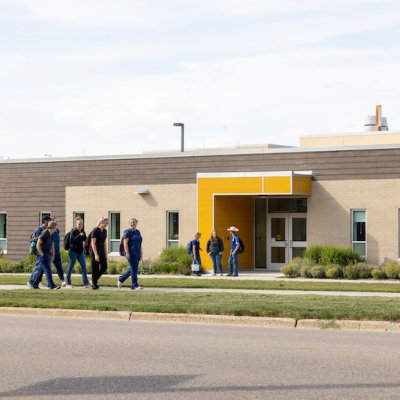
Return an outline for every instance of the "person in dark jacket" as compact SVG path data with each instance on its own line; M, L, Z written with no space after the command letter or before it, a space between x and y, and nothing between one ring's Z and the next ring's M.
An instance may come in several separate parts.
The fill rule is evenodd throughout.
M69 261L68 268L66 274L66 278L67 288L72 288L71 281L71 277L72 271L77 260L81 266L83 287L90 288L88 277L87 279L87 271L85 258L84 251L84 244L87 237L84 231L83 226L83 219L78 217L75 222L76 222L76 227L70 231L70 246L68 255L69 257Z
M223 272L221 260L224 247L222 239L218 236L217 232L214 230L211 235L211 238L207 242L206 248L206 252L209 254L213 264L213 275L215 276L217 273L217 266L219 269L220 274L222 277Z

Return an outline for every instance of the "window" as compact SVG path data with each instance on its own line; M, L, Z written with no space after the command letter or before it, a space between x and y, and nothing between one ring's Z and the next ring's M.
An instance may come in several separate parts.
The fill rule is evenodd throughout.
M0 253L2 253L6 254L7 252L7 217L6 213L0 213Z
M179 212L175 211L168 211L167 214L167 247L178 247L179 245Z
M119 253L119 248L121 236L120 229L120 213L118 212L110 212L109 214L110 226L109 232L110 242L109 252L112 253Z
M268 198L268 213L280 213L284 212L297 213L307 213L307 198Z
M41 226L42 225L43 217L48 216L52 217L51 216L51 212L49 211L42 211L40 212L39 213L39 226Z
M80 211L78 212L79 211L74 211L73 214L73 225L71 226L75 227L76 222L76 218L80 218L83 220L83 224L84 226L85 214L85 213Z
M351 226L352 232L352 249L360 254L361 256L366 257L367 252L366 247L367 243L366 242L367 235L366 234L366 210L352 210L352 222Z

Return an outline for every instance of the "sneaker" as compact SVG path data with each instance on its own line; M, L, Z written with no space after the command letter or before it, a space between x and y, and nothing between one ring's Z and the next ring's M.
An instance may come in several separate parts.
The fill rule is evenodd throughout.
M71 289L74 287L70 284L66 284L64 287L67 289Z
M123 284L122 282L118 280L117 287L119 289L121 289Z
M52 287L51 286L50 290L57 290L61 289L61 286L60 285L56 285Z
M99 288L99 286L97 285L92 285L92 290L98 290Z
M142 286L138 285L134 288L137 290L141 290L144 288Z
M28 280L27 285L29 289L39 289L39 287L35 286L33 286Z
M234 277L238 277L238 274L233 274L235 275L231 275Z
M226 274L226 276L232 276L232 274L228 274L230 273Z
M66 287L67 285L66 281L61 281L61 287Z

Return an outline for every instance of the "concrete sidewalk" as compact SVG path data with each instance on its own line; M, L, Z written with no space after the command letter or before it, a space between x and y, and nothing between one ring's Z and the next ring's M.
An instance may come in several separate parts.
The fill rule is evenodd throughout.
M203 288L158 288L146 287L144 291L156 292L183 293L239 293L265 295L283 295L287 296L294 295L308 295L331 296L362 297L383 297L396 298L400 297L400 293L376 292L357 292L335 291L317 291L295 290L259 290L237 289L225 289ZM29 289L27 285L0 285L0 290L32 290L34 289ZM132 292L129 287L124 287L120 289L116 287L109 287L103 286L98 290L103 291L125 291ZM84 288L81 286L76 286L72 288L61 288L62 291L90 291L91 289ZM46 288L42 288L39 290L49 290Z
M139 279L143 280L155 278L160 279L193 279L197 280L201 279L214 280L218 280L222 279L231 281L236 280L249 280L272 281L310 282L325 282L341 284L346 282L355 284L360 283L370 283L395 284L400 285L400 280L376 280L372 279L364 280L351 280L339 279L341 280L329 279L303 278L289 278L280 272L239 271L239 277L228 277L225 272L222 276L218 275L214 276L210 273L206 273L199 277L180 275L139 275ZM31 273L1 273L0 275L16 275L29 277ZM103 277L113 277L117 280L118 275L103 274ZM81 274L72 274L73 277L81 277ZM57 280L58 278L53 274Z

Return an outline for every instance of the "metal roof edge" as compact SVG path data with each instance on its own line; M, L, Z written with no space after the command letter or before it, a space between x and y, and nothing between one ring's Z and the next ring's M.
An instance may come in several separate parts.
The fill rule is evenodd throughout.
M37 163L63 162L82 161L122 160L137 159L143 159L189 157L221 156L232 155L263 154L309 153L324 152L370 150L400 149L400 144L376 144L372 145L339 146L319 147L313 147L279 148L259 150L249 149L225 149L199 150L180 152L170 152L138 154L112 155L85 156L69 157L54 157L38 158L16 159L6 159L0 160L0 164Z

